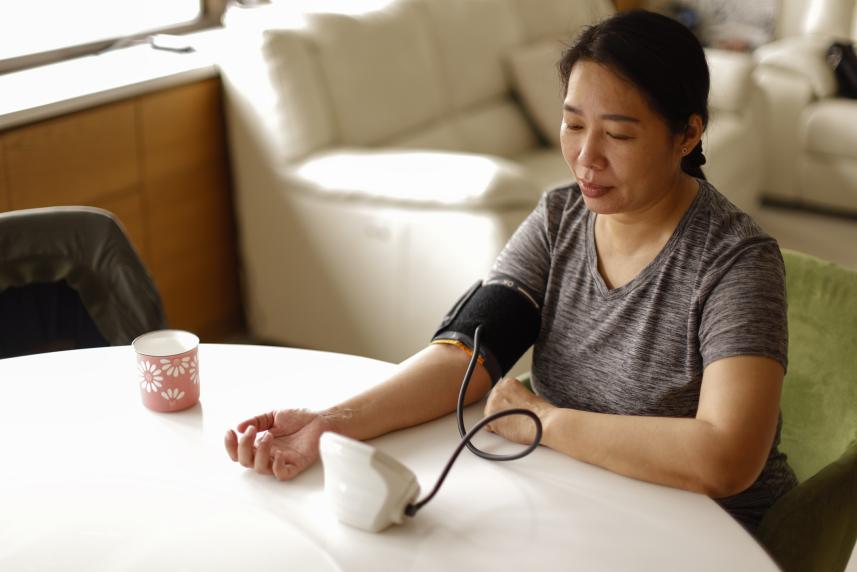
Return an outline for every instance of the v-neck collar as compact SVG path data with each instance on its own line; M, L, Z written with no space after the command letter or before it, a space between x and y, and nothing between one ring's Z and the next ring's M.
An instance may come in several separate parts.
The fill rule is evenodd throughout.
M609 289L598 269L598 260L595 236L595 223L597 216L592 210L587 214L586 242L587 264L599 292L604 299L621 298L649 280L651 275L657 272L669 256L684 233L685 228L693 217L702 201L702 195L708 192L708 186L706 181L698 179L699 190L688 208L683 215L670 238L655 258L632 279L618 288Z

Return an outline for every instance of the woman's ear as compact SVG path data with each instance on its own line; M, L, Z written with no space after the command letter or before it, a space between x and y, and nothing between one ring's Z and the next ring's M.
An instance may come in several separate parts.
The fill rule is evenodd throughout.
M689 118L684 131L680 136L679 140L681 149L685 149L688 151L682 154L685 155L697 145L701 139L704 131L704 127L702 117L698 114L692 114Z

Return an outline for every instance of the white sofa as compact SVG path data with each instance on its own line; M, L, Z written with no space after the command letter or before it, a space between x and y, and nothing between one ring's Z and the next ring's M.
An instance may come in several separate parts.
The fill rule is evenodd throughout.
M853 0L784 0L781 5L776 41L759 48L756 52L758 63L755 76L765 95L766 122L767 174L763 188L764 195L773 203L857 215L857 100L836 97L837 86L834 74L825 57L826 50L835 39L857 42L857 3Z
M276 343L363 355L397 362L425 345L445 311L470 284L485 275L500 249L546 188L572 180L558 148L561 95L555 65L562 47L583 26L613 13L609 0L350 0L331 7L329 2L314 2L316 13L300 13L283 5L230 12L226 24L229 41L222 65L248 324L254 337ZM708 177L739 205L753 209L760 183L759 97L751 80L752 60L741 55L712 53L712 121L705 142Z

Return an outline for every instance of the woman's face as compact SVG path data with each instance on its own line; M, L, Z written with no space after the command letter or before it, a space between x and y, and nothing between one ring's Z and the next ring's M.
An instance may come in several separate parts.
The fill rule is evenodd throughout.
M682 147L692 148L698 138L688 141L686 134L673 134L663 118L652 110L635 85L622 78L604 65L584 60L576 63L571 71L564 105L561 132L561 145L564 158L579 184L588 209L600 214L644 212L678 190L684 181L681 169Z

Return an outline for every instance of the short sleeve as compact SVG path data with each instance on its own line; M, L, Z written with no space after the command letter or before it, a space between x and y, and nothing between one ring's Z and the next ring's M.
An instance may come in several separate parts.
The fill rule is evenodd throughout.
M787 363L788 337L784 263L777 243L771 238L736 247L728 255L720 258L707 275L706 296L702 302L699 336L700 349L704 367L718 359L742 355L767 356L777 361L786 369Z
M561 213L564 202L560 189L544 193L537 206L517 229L497 258L490 274L490 280L502 279L510 280L528 292L541 308L543 303L547 281L551 265L551 247L554 222Z

